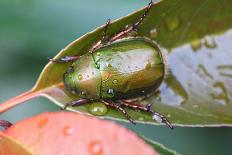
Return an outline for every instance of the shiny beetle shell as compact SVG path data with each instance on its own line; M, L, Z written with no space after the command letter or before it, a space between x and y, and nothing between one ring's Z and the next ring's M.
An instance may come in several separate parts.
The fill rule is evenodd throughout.
M150 40L146 38L128 38L124 39L118 40L111 43L102 47L93 53L88 53L83 55L76 61L68 69L64 75L64 81L66 88L75 94L82 98L89 99L110 99L114 100L136 98L150 93L158 88L162 82L164 78L165 72L165 64L160 50L156 44Z

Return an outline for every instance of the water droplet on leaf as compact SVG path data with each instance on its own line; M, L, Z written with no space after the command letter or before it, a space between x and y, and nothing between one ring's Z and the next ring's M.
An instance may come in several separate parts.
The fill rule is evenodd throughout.
M38 123L38 127L41 128L45 126L48 122L48 118L41 118Z
M74 129L69 126L65 126L63 129L63 134L66 136L68 136L74 133Z
M208 36L207 35L204 39L204 45L208 48L216 48L217 46L217 45L215 41L212 37Z
M82 95L86 95L86 92L82 91L81 94Z
M111 64L107 64L107 67L112 67L112 65Z
M196 51L201 48L201 40L199 39L195 39L197 40L193 40L191 43L191 46L193 51Z
M98 141L91 141L93 142L89 143L88 148L90 155L103 155L103 148L101 142L97 140Z
M91 104L88 110L89 110L90 113L97 116L102 116L106 114L108 110L105 104L104 104L100 102L95 102Z
M152 116L153 120L154 120L159 123L162 123L162 121L161 117L160 117L155 114Z
M142 116L138 118L139 121L143 121L144 120L144 116L143 118Z
M173 31L178 28L180 24L180 20L177 15L173 15L175 14L171 15L167 17L166 16L165 23L166 27L169 31Z
M158 33L156 28L154 28L150 30L150 37L153 38L157 37Z

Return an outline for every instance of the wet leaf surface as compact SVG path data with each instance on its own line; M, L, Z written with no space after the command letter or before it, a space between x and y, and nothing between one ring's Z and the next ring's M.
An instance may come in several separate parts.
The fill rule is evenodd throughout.
M165 55L169 70L167 77L159 89L161 94L158 97L153 95L145 100L142 104L153 103L153 109L168 117L173 124L181 126L231 126L232 122L232 63L230 59L232 55L232 30L231 32L232 23L231 8L232 2L228 0L221 2L214 0L194 0L190 1L170 0L168 1L161 1L155 4L152 9L149 16L145 19L144 23L139 27L139 32L133 35L140 36L145 36L150 38L158 44ZM65 90L62 81L63 74L70 64L61 64L49 63L43 71L36 85L32 90L34 96L38 96L42 95L50 99L63 108L65 103L79 99ZM88 33L70 44L59 53L56 58L69 55L81 55L87 53L93 44L101 37L102 27ZM108 33L110 36L123 30L125 26L133 24L143 13L144 9L133 13L114 22L110 25ZM152 119L150 115L128 109L128 113L136 120L143 123L156 124ZM101 117L119 120L126 121L125 117L117 111L112 109L108 109L107 113ZM68 108L68 110L89 113L90 103L83 106Z
M153 149L153 148L157 149L160 154L174 154L176 153L155 142L146 140L147 144L140 138L135 134L128 130L112 122L100 120L93 117L88 117L83 115L79 115L75 113L67 112L56 112L54 113L44 113L39 115L22 121L9 128L3 132L5 138L10 137L12 143L16 141L26 148L30 148L34 154L44 155L57 154L70 154L68 155L81 154L101 155L110 154L144 154L151 155L156 154ZM1 145L0 150L4 150L6 154L13 150L8 147ZM13 146L13 144L9 144L8 146ZM151 146L147 145L150 144Z

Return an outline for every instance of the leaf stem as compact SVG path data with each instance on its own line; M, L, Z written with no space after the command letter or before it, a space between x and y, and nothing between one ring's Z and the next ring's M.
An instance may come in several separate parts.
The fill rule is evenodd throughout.
M7 101L0 104L0 114L10 109L11 108L12 108L26 101L39 96L40 93L36 91L30 90L26 92Z

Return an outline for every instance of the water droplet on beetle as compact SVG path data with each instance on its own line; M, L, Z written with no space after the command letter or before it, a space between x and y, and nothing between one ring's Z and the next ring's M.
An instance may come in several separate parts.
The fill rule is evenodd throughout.
M48 122L48 118L44 118L40 119L38 123L38 127L41 128L45 126Z
M118 82L117 78L116 80L115 78L113 81L113 84L117 84Z
M178 28L180 24L180 20L177 15L173 15L175 14L171 15L168 15L170 16L166 17L165 21L165 25L166 27L169 31L173 31L177 29Z
M101 142L98 140L94 140L96 141L92 141L92 142L88 144L88 150L90 154L91 155L103 155L103 148Z
M162 121L161 117L160 117L155 114L152 116L152 119L159 123L162 123Z
M100 64L96 63L95 66L97 69L100 69Z
M102 116L106 114L108 110L105 104L100 102L94 102L93 104L92 102L88 109L88 111L92 114L96 116Z
M74 133L74 129L69 126L65 126L63 129L63 134L66 136L68 136Z
M108 89L108 93L109 97L114 97L114 90L112 89Z
M150 37L153 38L157 37L158 33L156 28L154 28L150 30Z
M85 97L86 94L87 93L83 91L82 90L81 95L84 95Z
M78 76L79 81L80 80L84 79L83 78L83 77L80 73Z

